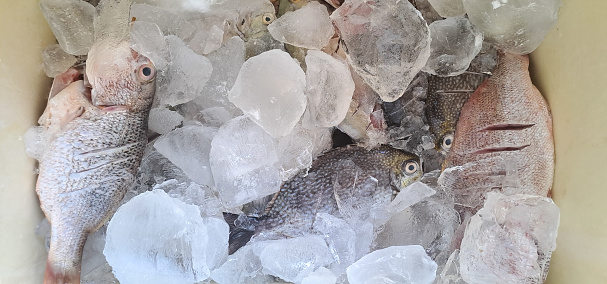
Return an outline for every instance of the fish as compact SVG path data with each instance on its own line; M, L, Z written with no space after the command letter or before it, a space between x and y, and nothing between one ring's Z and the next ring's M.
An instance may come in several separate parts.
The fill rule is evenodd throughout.
M325 213L343 217L351 217L377 206L387 205L399 191L422 177L420 158L413 154L386 145L382 145L369 149L359 146L351 145L331 150L318 157L307 172L303 171L284 183L268 204L264 213L259 216L247 216L228 213L224 213L224 218L230 227L229 246L229 254L234 253L254 236L263 233L273 233L287 236L291 236L311 230L316 214Z
M146 135L148 114L154 97L156 68L148 58L131 49L128 41L118 42L108 39L98 41L90 49L86 63L86 72L91 88L89 97L81 79L74 82L48 101L51 106L43 116L51 119L42 120L45 128L58 123L53 138L48 140L47 149L39 161L39 174L36 185L41 208L51 225L51 238L43 283L80 283L81 262L83 247L88 235L95 231L109 219L135 178L147 141Z
M435 149L445 155L452 147L457 122L463 105L482 82L490 76L487 74L467 71L460 75L448 77L442 77L435 75L428 75L428 91L424 110L429 129L434 137L435 145Z
M506 194L525 194L547 196L552 186L554 170L554 145L551 113L547 102L532 82L528 71L529 63L528 56L505 53L499 53L497 66L490 78L484 81L470 97L462 108L456 128L453 143L445 162L445 169L438 182L455 193L456 203L475 212L483 203L484 193L494 190L498 190Z

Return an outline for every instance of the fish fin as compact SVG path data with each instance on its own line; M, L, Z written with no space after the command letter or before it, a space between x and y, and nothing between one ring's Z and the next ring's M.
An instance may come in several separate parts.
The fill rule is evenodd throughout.
M47 259L46 267L43 280L44 284L80 284L80 271L68 271L56 268L51 264L50 260Z
M236 226L235 222L240 215L238 214L228 213L224 212L223 214L224 220L228 223L229 227L229 243L228 252L230 255L237 251L240 248L247 244L247 242L251 239L255 232L254 230L249 230L249 229ZM247 217L250 219L255 220L258 218L252 217Z

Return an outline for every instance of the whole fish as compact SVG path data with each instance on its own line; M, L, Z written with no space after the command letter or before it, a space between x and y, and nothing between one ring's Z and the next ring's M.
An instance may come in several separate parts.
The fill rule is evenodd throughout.
M359 216L358 214L376 206L387 205L395 195L399 191L411 183L421 178L422 174L419 157L413 154L396 149L385 145L370 149L357 146L350 146L334 149L324 154L316 159L307 173L303 172L284 183L269 203L263 215L256 217L246 217L244 221L235 214L225 213L224 217L230 226L229 253L233 253L248 242L252 236L265 232L276 233L288 236L305 232L311 229L317 213L328 213L343 217ZM240 223L247 223L244 227Z
M88 235L99 228L112 214L134 179L147 141L146 133L148 113L155 93L155 68L149 59L132 50L128 42L99 41L90 50L86 66L87 77L92 87L90 98L83 93L82 81L77 81L62 91L70 94L59 93L48 102L52 106L45 115L52 118L54 114L65 117L59 120L48 120L51 125L57 121L61 124L40 160L39 175L36 186L42 209L51 224L51 241L43 283L80 283L80 275L82 251ZM62 111L61 107L67 107L68 111Z
M490 76L486 74L473 72L466 72L460 75L448 77L442 77L434 75L429 75L428 82L428 90L425 108L425 115L430 128L430 132L434 135L435 141L435 149L440 152L447 153L452 146L457 122L463 105L482 82Z
M497 66L492 76L479 87L463 106L456 129L453 145L446 159L446 167L453 167L445 170L439 182L454 191L457 203L466 207L475 208L482 205L484 193L491 190L498 189L507 194L527 194L547 196L552 185L554 168L554 148L551 113L545 99L532 83L528 71L529 61L527 56L500 53Z

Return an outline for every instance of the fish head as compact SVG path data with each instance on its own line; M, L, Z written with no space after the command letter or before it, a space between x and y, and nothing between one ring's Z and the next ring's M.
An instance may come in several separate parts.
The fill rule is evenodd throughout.
M389 161L391 183L394 189L399 192L409 185L421 179L423 174L421 160L416 154L398 150L394 154L390 156Z
M91 100L94 105L101 108L114 107L126 108L132 111L139 111L149 109L152 103L155 92L155 85L156 69L151 60L131 49L129 41L116 42L109 40L101 40L92 46L88 54L86 65L86 74L92 89L91 92Z
M454 130L448 129L444 131L442 131L442 132L435 143L435 150L445 155L448 153L452 146L454 141Z
M266 0L262 1L252 1L245 7L243 9L239 16L235 25L238 31L242 34L243 40L247 41L251 39L263 37L268 31L267 26L273 22L276 18L274 7L269 1Z

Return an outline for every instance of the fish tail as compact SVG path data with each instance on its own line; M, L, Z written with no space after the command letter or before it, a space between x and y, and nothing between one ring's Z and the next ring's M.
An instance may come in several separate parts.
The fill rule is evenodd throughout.
M229 243L228 252L230 255L237 251L240 248L247 244L247 242L251 239L255 232L255 230L252 226L248 226L249 228L237 225L237 220L240 215L238 214L228 213L224 212L223 214L224 220L228 223L229 227ZM253 224L257 223L258 219L257 217L253 217L247 216L248 220Z
M68 270L62 269L53 265L50 259L47 259L46 267L43 280L44 284L80 284L80 272L78 271Z

